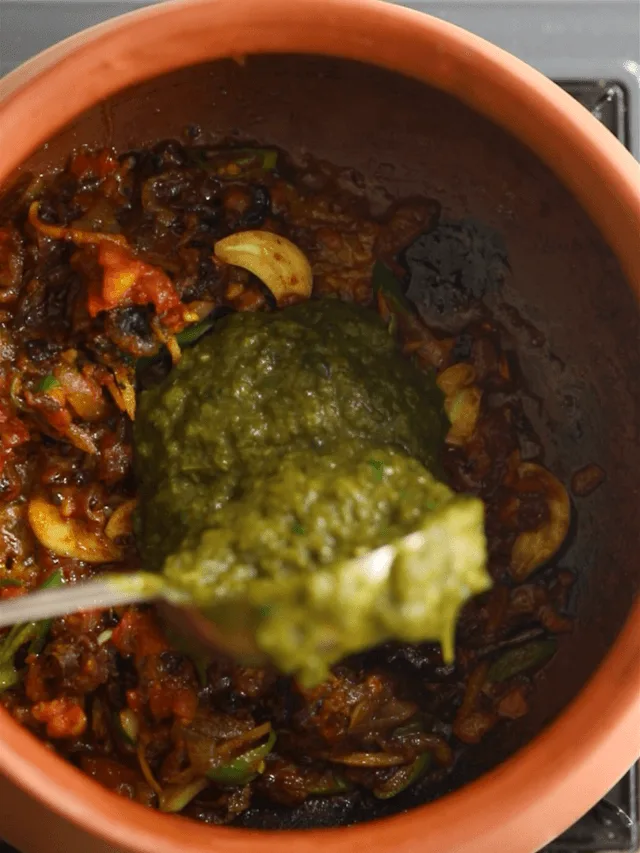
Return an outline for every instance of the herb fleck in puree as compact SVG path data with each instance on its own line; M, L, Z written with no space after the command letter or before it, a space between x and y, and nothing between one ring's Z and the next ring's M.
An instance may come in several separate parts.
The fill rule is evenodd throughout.
M440 640L446 657L451 659L456 615L464 600L488 587L482 501L454 493L437 479L447 423L434 375L422 372L401 356L380 317L367 309L327 300L307 302L272 313L238 313L218 321L212 334L184 353L182 360L161 385L142 393L135 429L139 490L138 538L146 567L161 572L170 586L189 593L195 604L224 631L250 631L258 647L281 671L294 674L305 684L318 683L341 657L391 638L410 642ZM353 558L382 547L375 564L359 565Z

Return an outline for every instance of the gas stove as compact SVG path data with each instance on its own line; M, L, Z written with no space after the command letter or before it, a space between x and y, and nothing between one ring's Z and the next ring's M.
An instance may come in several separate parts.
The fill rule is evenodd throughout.
M523 59L553 79L589 110L640 159L640 5L638 0L406 0L405 4L453 22L484 37ZM156 0L0 0L0 76L52 44L80 30L122 13L134 10ZM640 853L640 765L635 765L611 792L570 829L540 853ZM0 840L0 853L19 853L11 848Z

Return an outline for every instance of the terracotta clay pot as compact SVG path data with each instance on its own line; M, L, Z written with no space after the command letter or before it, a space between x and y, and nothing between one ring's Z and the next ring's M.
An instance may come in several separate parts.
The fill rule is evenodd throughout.
M638 303L640 292L640 168L608 131L559 89L523 63L456 27L388 4L357 0L187 0L134 13L68 40L0 81L0 184L18 169L58 165L78 143L111 144L121 150L182 132L188 123L222 135L235 134L281 145L294 153L305 149L365 175L370 196L426 194L440 200L447 218L471 217L502 233L513 269L502 296L509 307L500 318L516 339L528 385L544 400L545 417L532 418L545 443L547 464L568 483L573 470L594 461L607 471L607 483L589 498L575 501L577 524L562 562L579 574L576 626L538 686L530 715L498 729L456 769L448 791L418 790L385 811L325 801L283 816L266 813L253 823L290 829L215 828L155 813L108 792L58 757L0 712L0 833L27 853L135 851L139 853L318 853L322 850L409 853L531 853L567 827L604 794L640 754L640 564L638 559L640 443L640 369ZM411 807L407 813L389 815L392 809Z

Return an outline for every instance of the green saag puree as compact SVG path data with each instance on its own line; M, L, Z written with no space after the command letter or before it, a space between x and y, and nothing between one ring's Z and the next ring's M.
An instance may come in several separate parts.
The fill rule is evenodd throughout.
M451 658L456 615L466 598L488 587L481 501L455 494L436 478L447 425L442 396L432 375L423 373L400 355L379 316L365 309L328 300L308 302L273 313L237 313L218 322L213 333L188 350L163 384L142 393L135 425L136 461L139 482L138 541L147 568L161 571L169 587L185 592L222 630L251 632L259 649L279 668L309 685L323 679L331 665L345 655L391 638L413 642L440 639L446 656ZM376 566L357 564L355 557L383 547Z

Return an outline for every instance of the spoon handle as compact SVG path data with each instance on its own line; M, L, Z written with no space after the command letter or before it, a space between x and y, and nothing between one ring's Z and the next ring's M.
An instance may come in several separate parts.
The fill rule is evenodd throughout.
M65 615L85 610L101 609L154 599L159 595L157 590L145 590L133 587L127 588L103 579L97 579L77 584L67 584L57 588L44 589L22 596L0 602L0 629L20 623L33 622Z

